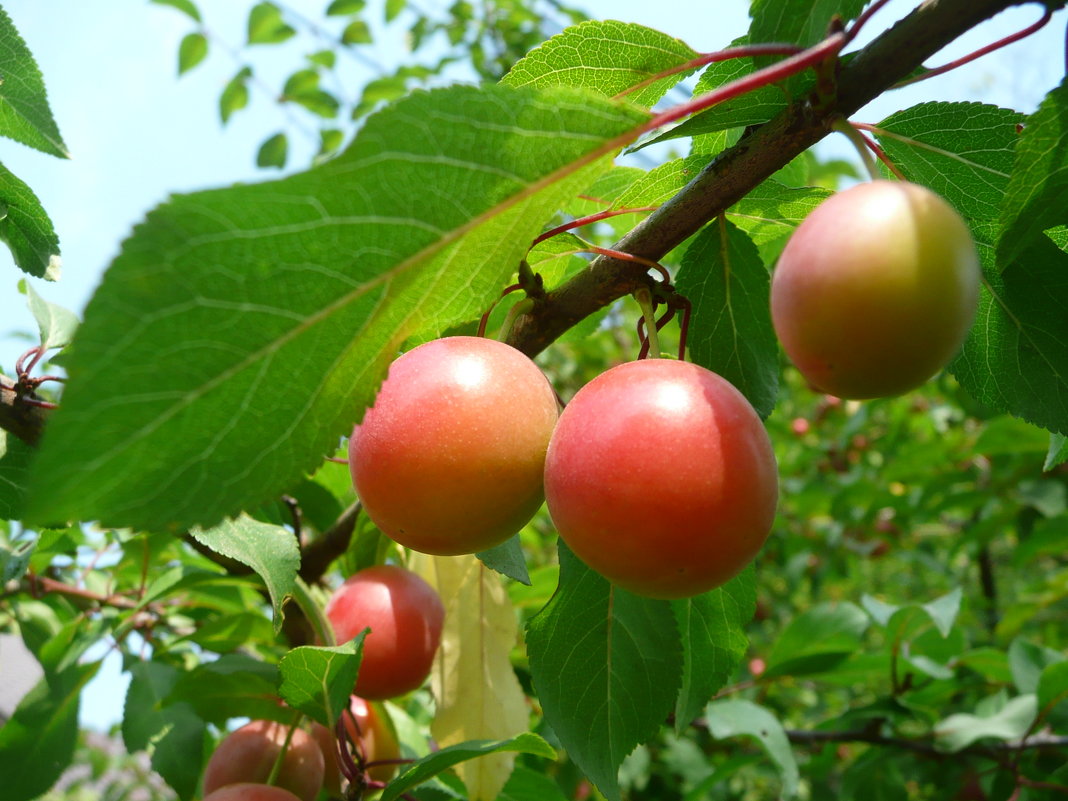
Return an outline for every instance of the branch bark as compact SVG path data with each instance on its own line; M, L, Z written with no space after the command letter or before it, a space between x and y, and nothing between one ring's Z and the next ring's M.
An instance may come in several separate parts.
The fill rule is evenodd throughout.
M1007 8L1022 4L1027 0L928 0L856 54L853 60L839 71L836 99L817 108L806 98L800 98L774 119L748 132L736 145L721 154L676 195L617 242L611 249L658 261L798 155L827 135L836 119L850 115L900 81L933 54L975 26ZM578 322L621 297L650 282L643 265L602 256L594 260L588 269L534 302L532 310L516 319L508 337L509 343L533 357Z
M48 409L23 403L17 398L15 381L8 376L0 375L0 428L14 434L31 446L36 446L43 431L47 416Z

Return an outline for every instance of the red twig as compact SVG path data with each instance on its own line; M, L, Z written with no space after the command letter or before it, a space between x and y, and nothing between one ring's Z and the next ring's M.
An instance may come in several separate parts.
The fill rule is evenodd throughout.
M889 0L878 0L870 5L854 22L846 33L847 39L847 43L852 41L870 18L889 2Z
M691 60L649 77L617 94L613 99L619 99L670 76L714 63L742 57L783 55L788 56L797 54L803 50L800 46L787 44L767 44L751 45L729 48L719 51L703 54Z
M659 207L656 206L646 206L642 207L608 210L578 218L545 231L533 240L531 248L552 237L569 230L587 225L616 216L631 213L654 211Z
M673 302L677 304L681 310L680 318L679 331L678 359L684 362L690 321L692 309L692 305L689 300L680 295L675 295Z
M948 72L994 51L1026 37L1036 32L1046 25L1051 19L1054 10L1048 7L1042 17L1037 21L1028 27L985 46L963 57L936 68L931 69L917 76L900 81L891 88L898 88L908 85Z
M863 123L849 123L856 129L870 151L880 160L895 177L902 181L907 181L907 179L897 166L896 166L874 139L868 136L859 130L861 126L867 125Z

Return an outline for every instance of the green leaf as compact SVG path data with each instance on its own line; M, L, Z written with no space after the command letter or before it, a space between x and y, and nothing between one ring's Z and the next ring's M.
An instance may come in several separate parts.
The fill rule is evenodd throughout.
M11 581L16 581L21 579L29 566L35 543L31 541L17 543L10 547L6 545L0 544L0 585L4 585ZM3 495L0 493L0 510L2 510ZM0 449L2 446L3 434L0 434ZM4 481L3 476L0 472L0 482ZM2 470L2 458L0 458L0 471ZM7 519L18 519L9 515Z
M1041 716L1046 719L1056 707L1068 700L1068 661L1062 661L1047 666L1043 671L1037 689L1038 703Z
M286 163L288 150L288 140L285 132L279 132L270 137L262 143L258 151L256 161L257 166L263 168L269 167L284 168Z
M386 0L385 9L385 19L387 23L392 21L406 8L406 0Z
M559 544L560 586L548 605L528 622L526 639L532 677L546 720L571 758L610 801L620 801L617 769L634 746L652 736L672 710L680 684L683 655L671 602L645 599L615 587L579 561L561 540Z
M0 520L17 520L21 519L26 497L29 478L29 466L34 454L34 449L16 436L6 431L0 431Z
M198 9L191 0L152 0L150 1L160 5L172 7L186 14L197 22L201 22L201 16Z
M791 621L776 641L768 658L765 676L769 678L788 675L799 676L826 671L854 654L860 645L861 637L868 625L868 618L860 608L850 603L821 603L800 614Z
M337 152L341 147L344 142L344 132L336 129L320 129L320 147L318 156L322 157L329 156Z
M29 186L0 164L0 239L9 247L16 266L30 275L52 281L59 279L61 270L59 242L51 221L38 199Z
M0 774L3 778L3 793L5 801L31 801L49 789L71 763L77 738L79 704L81 691L98 670L100 663L94 662L84 665L74 664L57 673L47 674L21 701L11 717L0 729Z
M325 119L332 119L336 116L340 106L338 99L332 94L324 90L315 89L288 96L285 99L299 104L309 111Z
M207 531L195 529L190 532L196 540L214 551L251 567L263 579L272 600L275 633L280 632L283 619L282 607L287 597L292 594L300 562L299 544L291 531L280 526L262 523L246 516L225 522Z
M502 83L514 86L578 86L593 89L611 97L627 92L652 77L694 59L698 54L683 42L641 25L609 20L605 21L588 21L566 29L530 52L516 63L502 79ZM651 107L672 87L694 70L689 70L671 75L626 95L629 100L642 106Z
M943 751L952 752L960 751L980 739L990 737L1006 741L1018 740L1029 730L1037 715L1038 703L1035 694L1026 694L1014 698L1008 701L994 714L986 716L962 713L951 715L938 723L934 729L936 747Z
M788 42L808 47L821 41L827 36L831 20L837 14L844 23L856 18L869 0L754 0L750 7L751 22L747 38L752 42Z
M754 567L750 566L726 584L712 591L687 599L673 601L672 605L683 645L683 668L682 687L675 704L675 732L681 734L699 714L710 698L726 684L749 647L744 627L752 619L756 603L756 583Z
M233 113L246 107L249 100L248 80L252 75L252 69L245 65L238 72L227 84L222 91L219 101L221 118L224 125L226 124Z
M1053 649L1018 638L1010 644L1008 656L1014 684L1020 694L1032 694L1037 692L1043 672L1051 665L1067 661L1065 655Z
M976 230L976 239L983 268L984 282L976 320L959 356L949 365L949 369L968 393L992 410L1007 412L1055 433L1068 434L1068 347L1068 316L1063 312L1068 305L1068 254L1044 236L1028 244L1017 259L1000 271L995 268L990 224Z
M413 763L387 785L381 797L381 801L393 801L410 789L419 785L456 764L490 754L506 752L515 752L529 754L547 759L555 759L556 751L539 736L531 732L526 732L507 740L472 740L441 749Z
M1043 470L1048 472L1055 467L1068 461L1068 438L1063 434L1050 434L1049 446Z
M1036 241L1042 240L1042 231L1065 224L1063 201L1068 194L1068 78L1060 86L1049 93L1037 111L1026 120L1016 151L1016 159L1002 207L1000 234L997 245L997 264L1000 269L1007 269L1020 260Z
M779 720L765 708L744 700L721 700L708 704L705 715L710 733L717 739L744 736L756 739L767 752L777 768L782 784L781 797L788 798L797 795L799 780L798 768L786 734Z
M367 44L373 42L373 37L367 23L362 20L355 20L346 26L342 34L341 39L342 43L347 45L362 44Z
M26 295L28 307L37 322L41 346L47 350L68 347L79 324L78 316L65 308L46 301L40 296L29 282L21 281L19 289Z
M1024 118L1016 111L978 103L927 102L895 113L878 123L875 133L886 154L910 181L926 185L944 198L967 219L996 219L1012 168L1015 147L1018 139L1016 127Z
M325 16L341 16L361 13L364 9L366 5L366 0L333 0L327 8L325 12Z
M459 87L414 94L368 120L346 151L304 173L271 182L180 196L153 212L122 248L90 303L68 366L70 379L36 459L29 503L43 517L101 521L137 529L216 524L221 517L277 497L323 461L366 408L399 345L412 334L436 331L478 316L502 290L537 232L563 202L591 184L622 136L637 129L649 116L582 91ZM125 382L116 385L113 371L121 364Z
M745 232L762 251L775 243L783 244L808 214L833 193L828 190L816 187L790 188L774 180L766 180L727 210L727 218Z
M287 703L332 730L342 712L349 704L361 663L364 638L368 630L366 629L349 642L333 647L302 646L289 651L279 662L280 683L279 693Z
M526 559L517 534L499 545L491 549L477 553L476 556L488 567L520 583L530 586L531 582L527 568Z
M272 2L260 2L250 10L248 21L248 44L276 44L287 40L296 34L296 30L283 21L281 9Z
M753 242L745 233L722 217L708 224L692 241L684 254L676 285L678 289L692 304L688 344L690 355L694 362L723 376L743 393L762 418L769 415L777 400L779 367L777 342L770 318L768 273Z
M337 55L335 51L327 49L314 52L307 56L308 61L314 65L329 69L335 68Z
M568 801L559 785L549 776L518 763L496 801Z
M193 32L186 35L182 40L179 47L179 57L178 74L181 75L193 68L203 61L208 54L208 40L204 35L198 32Z
M230 718L241 717L289 722L293 712L279 705L277 691L278 667L240 654L222 655L218 660L204 663L180 675L168 695L161 703L166 706L184 702L189 704L201 719L222 727Z
M131 680L126 696L122 726L123 741L129 753L150 750L152 768L184 799L190 799L197 790L198 778L203 766L207 729L206 725L187 703L163 704L182 674L177 667L157 662L136 662L130 666Z
M0 116L0 134L48 154L63 158L70 157L49 107L43 78L32 54L4 9L0 8Z

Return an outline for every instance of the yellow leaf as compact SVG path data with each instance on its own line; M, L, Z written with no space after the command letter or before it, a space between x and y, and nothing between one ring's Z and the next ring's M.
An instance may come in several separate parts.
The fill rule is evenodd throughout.
M441 747L472 739L500 739L514 736L529 729L529 717L524 694L511 666L510 653L517 641L517 624L514 610L499 574L487 568L473 555L452 557L427 557L415 561L411 566L437 589L445 606L445 623L431 678L438 709L430 730ZM468 790L471 801L494 801L512 772L515 754L495 754L460 764L457 769Z

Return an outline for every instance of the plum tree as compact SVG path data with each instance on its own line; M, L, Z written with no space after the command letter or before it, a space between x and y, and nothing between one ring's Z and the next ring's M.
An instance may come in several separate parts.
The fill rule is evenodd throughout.
M350 702L349 713L344 718L346 731L351 742L357 743L365 762L370 763L400 759L400 750L396 735L384 713L373 704L358 696L353 695ZM323 725L314 723L311 732L322 750L327 767L323 786L329 793L338 794L341 786L341 768L338 760L337 739L333 732ZM397 764L372 765L368 772L370 779L387 783L397 770Z
M249 783L245 782L227 785L206 794L203 801L298 801L298 797L284 788L260 783Z
M798 226L777 262L771 288L771 309L775 330L788 356L807 379L819 389L841 397L859 399L897 395L917 387L943 368L961 347L977 310L980 273L975 243L964 220L945 200L926 188L912 183L877 180L850 188L827 199Z
M528 357L502 342L475 337L450 337L422 344L395 360L372 406L352 434L349 449L350 468L356 492L370 517L392 540L423 553L451 555L489 549L516 533L534 514L543 501L542 473L546 449L559 412L555 395L546 378Z
M289 727L275 721L255 720L228 734L213 752L205 769L203 780L204 791L207 796L225 785L266 782L278 757L286 743ZM324 773L324 760L317 742L304 729L296 728L292 732L276 781L277 787L283 788L304 801L314 801L323 783Z
M325 609L339 642L349 641L367 627L371 629L364 642L362 660L354 692L363 698L376 700L393 697L419 688L428 676L440 639L444 618L444 607L436 591L416 574L403 568L390 565L376 565L353 574L333 593Z
M777 469L769 438L756 412L734 386L713 372L692 363L663 359L624 363L605 372L581 388L562 413L548 450L545 474L547 507L561 537L581 560L619 586L639 594L659 598L687 597L713 588L730 579L754 558L770 532L777 503Z

